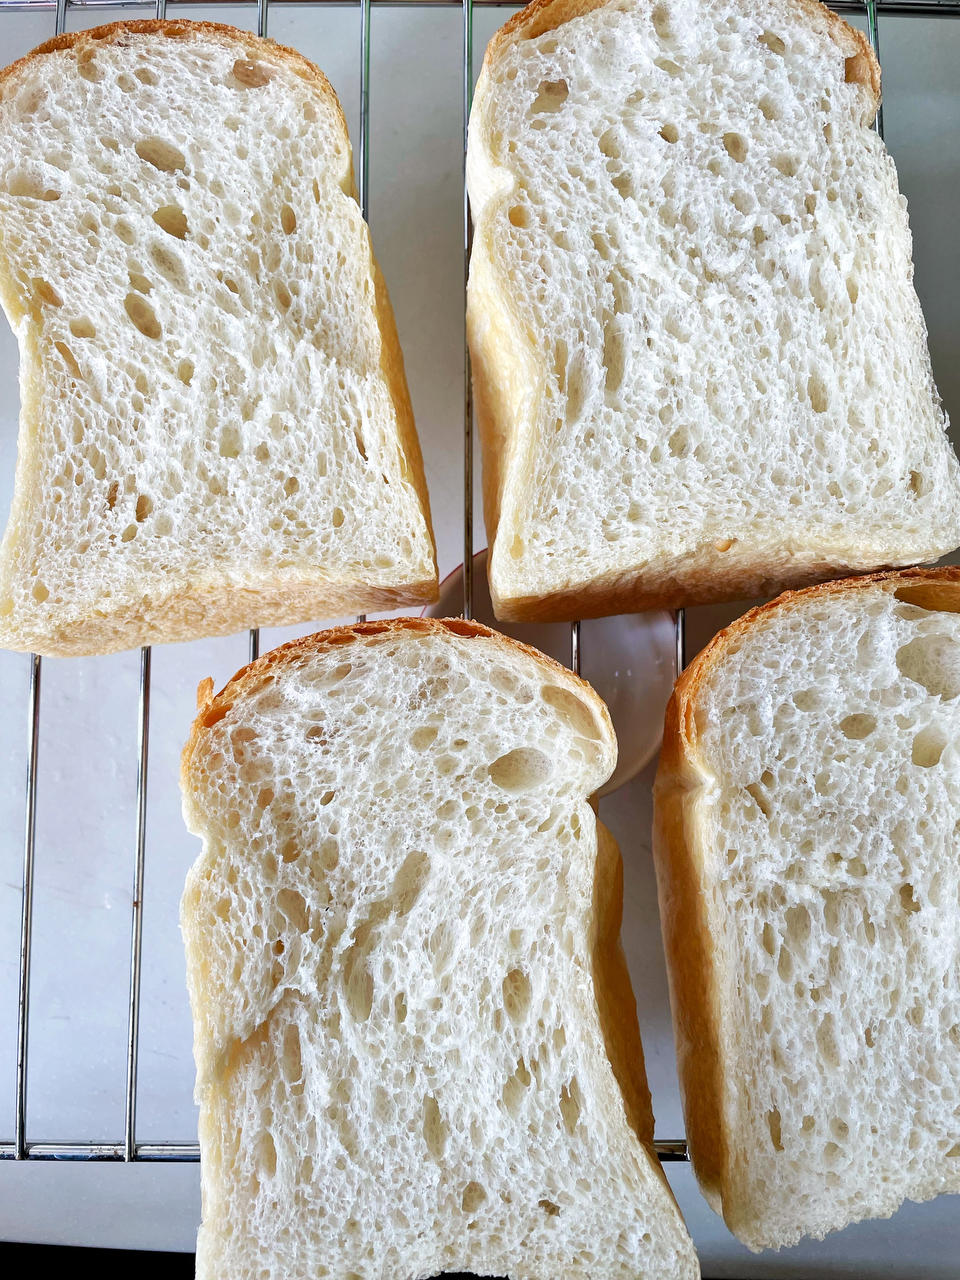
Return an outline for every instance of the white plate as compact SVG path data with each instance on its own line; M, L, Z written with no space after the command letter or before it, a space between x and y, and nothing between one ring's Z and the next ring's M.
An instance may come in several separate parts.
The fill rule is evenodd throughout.
M610 710L619 743L619 757L616 771L598 793L602 796L613 792L637 774L655 753L661 743L664 711L676 677L676 648L674 615L664 610L587 620L581 623L580 655L582 676L598 691ZM569 623L504 623L495 619L490 598L486 570L487 553L485 549L474 556L473 615L476 620L533 647L570 667L571 663L571 631ZM441 582L438 601L423 611L425 616L442 617L459 615L463 606L463 568L461 564Z

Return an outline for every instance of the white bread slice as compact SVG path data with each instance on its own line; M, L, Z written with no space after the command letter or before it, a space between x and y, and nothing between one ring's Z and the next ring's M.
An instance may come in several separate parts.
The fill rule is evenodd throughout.
M64 36L45 44L0 75L0 299L20 343L22 404L16 489L0 557L0 647L79 655L435 599L436 570L425 483L392 313L354 194L350 145L341 108L325 76L296 52L226 26L140 20Z
M960 1188L960 569L880 574L789 594L741 618L716 638L684 672L669 706L655 796L655 850L689 1147L701 1188L735 1234L753 1249L788 1245L865 1218L890 1216L906 1198L921 1201Z
M544 655L470 622L405 619L329 631L280 648L240 672L215 699L207 687L182 765L185 822L205 845L188 878L182 913L195 1032L204 1214L196 1255L198 1280L420 1277L461 1270L528 1280L697 1277L694 1250L651 1147L653 1127L633 998L619 939L622 893L619 852L586 801L613 769L617 748L607 709L590 688Z
M893 163L871 126L879 100L879 68L863 36L813 0L536 0L503 27L488 47L470 118L468 180L475 227L467 322L484 456L484 493L494 605L503 620L556 619L761 595L846 572L931 560L960 543L960 475L932 378L925 327L912 282L911 237Z

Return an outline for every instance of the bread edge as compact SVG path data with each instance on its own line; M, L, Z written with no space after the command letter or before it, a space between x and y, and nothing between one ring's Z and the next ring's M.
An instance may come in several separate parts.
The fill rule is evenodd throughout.
M834 574L879 570L890 564L890 552L852 562L850 548L830 562L822 553L815 564L798 565L795 572L776 572L760 548L738 569L721 553L708 546L692 551L683 561L653 576L642 567L611 571L545 595L511 595L498 580L498 563L507 552L497 539L504 514L523 506L524 455L532 444L530 424L517 409L516 384L526 382L526 399L537 400L541 378L536 362L536 344L510 313L508 290L500 289L487 261L471 256L467 322L476 410L483 457L482 482L484 513L490 550L487 571L495 615L501 621L566 621L642 609L667 608L748 597L768 588L799 587ZM488 43L471 110L468 170L472 170L472 188L490 180L494 169L483 141L488 79L497 60L517 41L536 37L605 6L611 0L534 0L506 21ZM881 71L867 37L817 0L791 0L792 6L836 42L852 38L856 47L850 72L870 93L872 108L863 122L870 125L881 102ZM902 563L916 563L954 549L946 544L933 547L915 545L902 553ZM483 240L482 206L477 211L475 244ZM693 579L687 586L680 581L680 573ZM653 0L634 0L639 3L653 7Z
M654 824L653 847L688 1151L698 1183L709 1204L722 1215L731 1232L753 1251L795 1244L798 1237L769 1238L757 1229L757 1215L731 1195L731 1160L736 1138L725 1105L724 1083L728 1075L722 1048L722 1026L726 1015L717 972L722 964L710 926L711 909L721 909L711 899L705 869L710 837L698 821L697 798L710 776L699 753L696 719L698 699L716 667L722 665L730 645L767 622L773 613L809 601L880 586L889 591L914 588L915 602L960 613L960 567L948 566L934 569L915 568L835 581L787 592L745 614L716 635L679 677L666 711L662 752L654 787Z
M405 474L418 496L433 568L432 578L383 586L363 582L333 583L303 575L289 582L265 580L261 585L233 588L228 584L187 584L159 599L129 603L112 612L75 619L43 631L19 631L15 614L0 620L0 647L52 657L102 655L145 644L177 642L228 634L252 626L290 625L351 612L371 612L434 602L438 597L437 554L424 469L405 373L402 351L386 284L373 250L368 225L363 223L374 285L374 308L381 341L380 367L396 413L397 440ZM283 60L333 106L344 138L349 164L349 189L344 192L356 201L351 145L346 119L337 95L322 70L295 49L225 24L202 21L145 19L115 22L54 37L0 71L0 100L22 73L43 57L87 44L121 43L128 34L190 40L201 35L251 56ZM18 491L26 508L31 500L26 496L27 463L35 449L25 449L24 431L19 430L17 477L8 529L12 530ZM41 377L38 357L20 350L21 386L36 393ZM11 319L26 312L5 279L1 282L0 292ZM41 502L34 482L32 502ZM14 564L6 570L15 577Z

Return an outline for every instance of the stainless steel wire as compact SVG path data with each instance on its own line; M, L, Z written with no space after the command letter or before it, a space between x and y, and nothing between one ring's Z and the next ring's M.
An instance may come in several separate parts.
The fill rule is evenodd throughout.
M18 1000L15 1122L14 1141L0 1144L0 1158L48 1161L197 1161L200 1149L195 1142L136 1142L136 1115L139 1037L150 708L151 650L145 647L140 653L135 861L132 902L124 1140L116 1142L27 1142L27 1102L30 992L42 665L39 655L31 655L27 716L26 777ZM369 166L370 36L372 4L388 6L401 0L313 0L313 4L356 4L360 12L360 124L358 192L364 218L368 218ZM473 614L473 415L469 359L464 332L464 573L463 616ZM960 17L960 0L943 0L939 3L910 0L840 0L831 6L838 12L865 15L872 46L879 56L879 16ZM163 19L172 0L86 0L75 5L66 0L2 0L2 11L54 9L56 35L65 31L68 9L155 8L156 18ZM417 0L419 4L460 5L462 12L462 88L464 177L468 126L473 86L473 22L475 6L487 5L497 0ZM688 1160L686 1142L678 1140L657 1141L653 1145L663 1163ZM466 285L472 234L465 180L463 204L464 289ZM580 623L571 625L571 665L578 671L582 654ZM283 0L256 0L258 35L267 34L270 4ZM682 609L676 619L678 671L685 665L685 629ZM248 640L251 660L259 655L259 630L253 629ZM877 130L883 134L883 113L878 111Z
M463 407L463 493L463 617L469 620L473 615L473 576L474 570L473 517L473 429L474 425L471 368L466 329L466 299L472 238L472 226L467 189L466 174L468 131L473 92L473 0L462 0L462 192L464 324L463 350L464 368Z

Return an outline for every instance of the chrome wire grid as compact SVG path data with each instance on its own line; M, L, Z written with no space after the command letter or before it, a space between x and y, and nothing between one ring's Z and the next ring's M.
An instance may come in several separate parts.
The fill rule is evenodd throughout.
M151 648L140 651L136 813L129 961L129 979L123 1138L113 1142L26 1141L31 959L38 759L40 732L42 658L32 655L27 709L26 792L21 910L14 1139L0 1143L0 1159L24 1160L198 1162L198 1143L171 1141L139 1143L136 1138L146 814L150 716ZM272 0L273 5L287 4L310 7L332 4L357 8L360 27L360 131L358 141L357 187L364 220L368 218L371 6L375 5L459 6L462 10L462 108L464 167L473 82L473 18L475 6L516 8L493 0ZM473 614L473 530L474 486L473 409L468 354L464 332L463 463L463 616ZM960 18L960 0L837 0L829 6L837 12L865 17L870 41L879 58L879 15ZM0 0L0 10L51 10L55 15L54 35L65 32L68 10L137 10L162 19L167 16L168 0ZM657 1140L654 1145L661 1162L688 1160L685 1140ZM466 285L471 239L469 204L463 181L463 278ZM256 33L267 36L271 0L236 0L256 7ZM684 613L676 613L676 658L678 672L685 666ZM580 623L573 622L570 633L571 667L579 673L581 652ZM259 656L259 630L249 631L249 660ZM883 136L882 109L875 125Z

